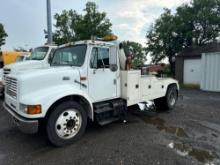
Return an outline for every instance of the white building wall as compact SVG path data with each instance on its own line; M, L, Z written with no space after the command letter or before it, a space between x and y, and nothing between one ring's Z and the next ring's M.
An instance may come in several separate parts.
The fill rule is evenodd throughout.
M204 53L203 55L202 53L201 71L202 75L200 88L203 90L207 91L211 91L220 92L220 53Z

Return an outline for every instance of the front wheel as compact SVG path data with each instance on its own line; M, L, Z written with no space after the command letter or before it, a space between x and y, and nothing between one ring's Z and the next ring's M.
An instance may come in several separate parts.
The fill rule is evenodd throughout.
M56 146L62 146L70 144L74 142L80 138L83 134L85 130L87 123L87 115L85 111L82 107L81 105L76 102L72 101L68 101L62 103L56 107L50 115L48 119L46 129L48 138L50 142Z

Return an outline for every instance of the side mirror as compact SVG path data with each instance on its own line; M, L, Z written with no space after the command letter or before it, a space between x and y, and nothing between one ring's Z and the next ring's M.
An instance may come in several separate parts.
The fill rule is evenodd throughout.
M48 63L51 64L52 60L52 58L51 53L48 58Z
M116 72L118 69L118 65L116 64L111 64L110 67L110 69L112 72Z
M52 62L55 51L56 50L52 48L48 58L48 63L51 64Z
M97 57L98 59L98 54L95 54L91 60L90 63L91 68L96 69L94 70L98 69L98 64Z
M97 64L95 60L91 61L90 62L90 67L93 69L98 69L98 68Z

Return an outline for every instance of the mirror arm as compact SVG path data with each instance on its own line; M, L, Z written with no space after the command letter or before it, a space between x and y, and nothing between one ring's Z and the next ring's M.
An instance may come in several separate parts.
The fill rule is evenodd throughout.
M103 68L103 72L105 69L105 65L103 59L102 60Z

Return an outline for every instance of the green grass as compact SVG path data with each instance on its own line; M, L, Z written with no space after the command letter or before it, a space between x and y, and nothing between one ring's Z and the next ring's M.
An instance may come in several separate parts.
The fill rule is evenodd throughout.
M180 88L187 89L200 89L200 85L196 84L182 84L181 83Z

